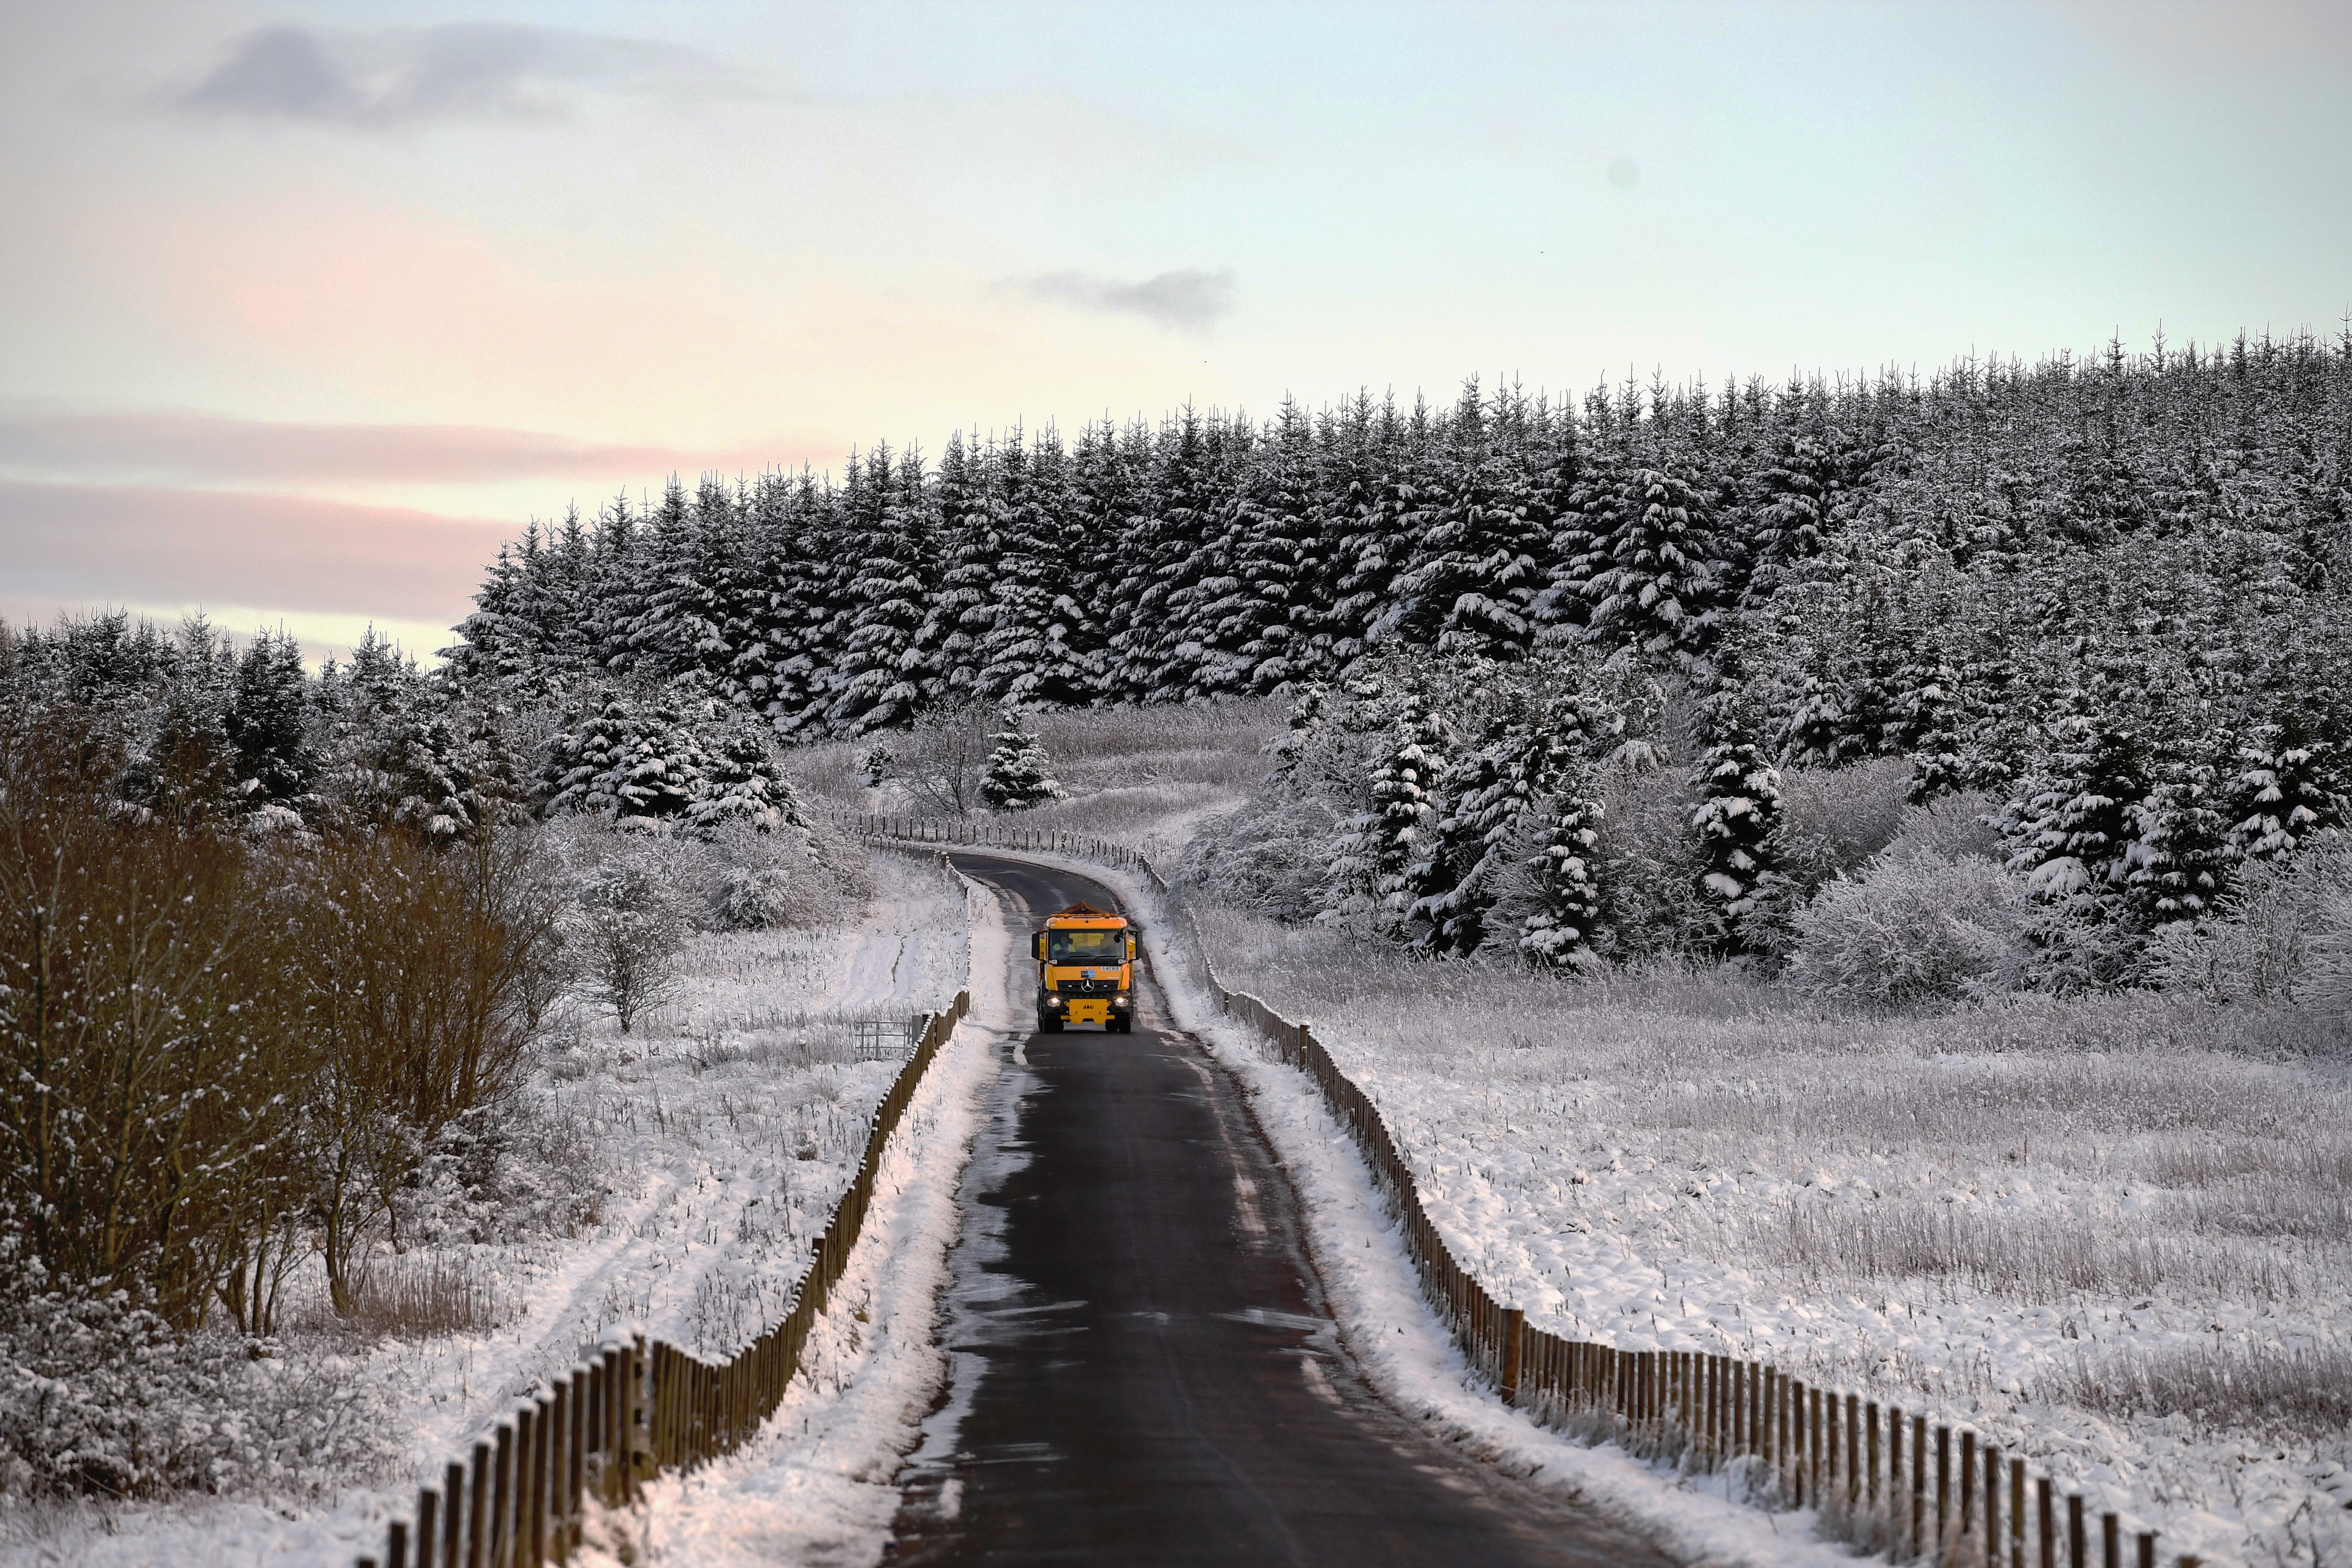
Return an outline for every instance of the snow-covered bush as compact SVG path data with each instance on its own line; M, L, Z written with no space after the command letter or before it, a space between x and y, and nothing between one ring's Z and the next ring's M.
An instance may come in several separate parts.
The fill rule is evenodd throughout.
M1601 772L1606 808L1597 826L1601 866L1602 956L1614 961L1635 962L1696 951L1703 938L1703 914L1696 892L1702 862L1690 823L1700 801L1685 769L1653 765L1646 754L1629 754Z
M2217 1002L2308 1005L2338 1017L2352 1008L2352 841L2331 832L2290 859L2252 861L2245 865L2214 920L2169 925L2157 933L2148 960L2153 975L2166 990L2193 992Z
M1889 858L1927 854L1954 859L1968 856L1999 859L2003 849L2000 835L1989 819L2000 803L1985 792L1966 792L1945 795L1905 809L1883 851Z
M465 1117L436 1141L416 1183L403 1191L395 1206L396 1237L404 1244L442 1245L458 1241L484 1245L519 1237L558 1234L588 1219L603 1190L598 1152L572 1102L534 1095L521 1100L503 1115ZM386 1282L373 1276L386 1264L379 1256L362 1287L362 1296L382 1298Z
M647 857L614 854L588 865L575 887L570 925L590 998L614 1014L625 1035L644 1012L674 995L679 980L678 959L691 926L676 891Z
M1895 838L1917 808L1906 805L1906 765L1898 760L1874 759L1839 768L1789 768L1780 773L1780 869L1790 881L1807 894L1839 874L1853 876Z
M386 1458L388 1422L373 1391L338 1387L332 1366L268 1354L273 1345L222 1333L176 1337L160 1317L133 1304L124 1292L96 1294L58 1288L14 1236L0 1237L0 1490L17 1496L91 1494L111 1498L153 1496L182 1490L313 1490L348 1480Z
M1318 795L1291 791L1271 791L1246 806L1205 824L1189 842L1173 880L1181 890L1290 923L1314 919L1328 882L1328 849L1339 822L1328 802Z
M2021 919L2022 889L2014 878L1991 860L1971 856L1954 860L1926 854L1880 858L1857 879L1833 880L1793 917L1795 945L1790 967L1795 982L1817 995L1845 1001L1896 1005L1958 1000L2012 962Z
M853 761L852 766L861 784L867 788L876 788L898 776L899 766L896 753L887 741L878 740L858 752Z

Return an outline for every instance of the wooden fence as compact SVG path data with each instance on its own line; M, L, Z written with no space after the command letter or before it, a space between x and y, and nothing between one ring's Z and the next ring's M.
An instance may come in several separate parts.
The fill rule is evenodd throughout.
M1832 1530L1898 1561L1926 1561L1949 1568L2158 1568L2157 1534L2136 1531L2127 1543L2116 1512L2087 1516L2083 1495L2059 1493L2052 1479L1981 1440L1977 1433L1852 1394L1809 1385L1768 1364L1697 1352L1631 1350L1561 1337L1528 1325L1459 1262L1423 1205L1414 1176L1373 1100L1340 1069L1307 1026L1221 983L1197 933L1187 932L1186 957L1224 1015L1237 1019L1316 1083L1330 1113L1353 1138L1398 1220L1425 1292L1471 1364L1508 1402L1541 1422L1598 1436L1703 1473L1738 1467L1769 1501L1817 1509ZM869 837L917 843L982 842L1014 849L1020 843L924 837L958 826L906 818L861 818ZM1125 846L1102 845L1103 852L1060 844L1037 847L1141 870L1159 892L1168 886L1139 853ZM2198 1558L2180 1555L2179 1568L2197 1568Z
M1143 853L1129 846L1055 828L1027 827L995 817L938 818L850 813L841 819L845 829L862 839L880 845L932 845L941 847L996 847L1036 853L1061 854L1144 871L1158 880Z
M868 1124L868 1139L855 1178L831 1215L787 1316L725 1363L711 1363L662 1342L609 1342L550 1390L510 1412L464 1461L448 1464L441 1488L421 1489L414 1519L391 1521L383 1557L360 1556L357 1568L538 1568L572 1560L593 1505L618 1509L635 1501L646 1479L659 1469L691 1468L741 1443L772 1413L797 1369L808 1334L847 1265L870 1203L880 1156L926 1070L971 1005L968 990L944 1013L932 1015Z

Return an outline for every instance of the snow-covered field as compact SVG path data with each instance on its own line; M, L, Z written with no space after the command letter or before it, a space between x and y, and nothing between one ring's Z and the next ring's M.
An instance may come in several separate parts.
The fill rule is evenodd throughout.
M384 1510L408 1510L419 1486L536 1380L562 1372L607 1326L626 1323L703 1353L724 1353L784 1311L813 1237L852 1176L867 1115L897 1071L897 1061L857 1061L855 1024L943 1007L968 981L970 928L962 883L919 857L877 857L881 895L858 919L819 930L697 936L688 951L683 993L625 1038L608 1019L582 1019L576 1041L553 1054L532 1087L537 1141L559 1152L539 1184L568 1186L569 1232L420 1248L390 1265L468 1304L476 1325L462 1331L358 1338L346 1330L299 1329L284 1336L289 1376L326 1373L348 1397L372 1403L387 1436L388 1458L373 1483L319 1500L194 1499L160 1505L0 1510L0 1561L15 1563L348 1564L356 1552L379 1550Z
M1830 1018L1724 975L1567 987L1505 971L1418 963L1332 936L1211 911L1200 922L1225 982L1313 1025L1345 1069L1373 1094L1415 1167L1426 1205L1465 1262L1541 1328L1620 1345L1730 1352L1967 1424L2162 1537L2161 1551L2226 1562L2334 1563L2352 1554L2352 1063L2251 1048L2243 1026L2153 997L1898 1021Z
M1262 745L1285 728L1288 704L1264 700L1229 700L1149 710L1053 710L1030 716L1067 798L1021 814L1012 821L1024 829L1066 830L1127 845L1145 853L1155 864L1170 868L1201 823L1243 804L1268 770ZM898 784L863 788L854 771L854 759L866 748L856 742L803 747L794 757L796 775L808 794L845 811L924 815L932 808Z

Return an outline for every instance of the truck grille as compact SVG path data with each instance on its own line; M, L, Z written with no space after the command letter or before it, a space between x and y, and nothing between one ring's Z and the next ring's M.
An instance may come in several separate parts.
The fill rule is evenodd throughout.
M1058 981L1053 988L1056 994L1066 996L1112 996L1123 989L1117 979L1089 981L1073 979Z

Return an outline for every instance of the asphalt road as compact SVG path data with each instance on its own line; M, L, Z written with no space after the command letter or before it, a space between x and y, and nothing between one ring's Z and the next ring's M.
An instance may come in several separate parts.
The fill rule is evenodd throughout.
M1195 1042L1161 1027L1165 1008L1148 1002L1131 1037L1084 1030L1015 1037L961 1193L966 1225L950 1301L951 1390L903 1479L892 1563L1338 1564L1666 1564L1655 1550L1445 1446L1374 1395L1345 1351L1308 1261L1298 1203L1230 1078ZM1100 883L996 857L957 855L967 873L1003 889L1036 920L1075 900L1118 908ZM1017 1008L1033 994L1024 969L1010 990Z

